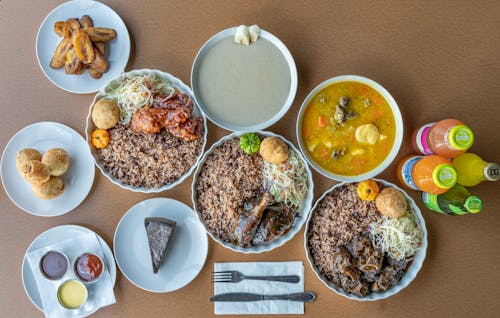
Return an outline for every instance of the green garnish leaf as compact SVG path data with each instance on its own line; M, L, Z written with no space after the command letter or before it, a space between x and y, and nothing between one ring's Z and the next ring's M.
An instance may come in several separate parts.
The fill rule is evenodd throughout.
M260 143L260 139L258 135L254 133L246 133L240 137L240 146L243 151L248 154L251 154L256 153L259 151Z

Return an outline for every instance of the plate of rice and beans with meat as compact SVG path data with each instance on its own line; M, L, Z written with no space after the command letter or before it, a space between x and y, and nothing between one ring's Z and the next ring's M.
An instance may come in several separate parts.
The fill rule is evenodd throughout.
M95 97L87 117L86 137L97 167L113 182L124 188L137 192L160 192L174 187L192 173L202 155L206 142L206 121L195 102L190 88L181 81L170 74L160 71L144 69L125 73L108 83Z
M209 235L221 245L234 251L246 253L259 253L271 250L282 245L289 240L299 231L306 220L312 204L313 192L313 182L311 173L302 155L293 144L276 134L262 131L254 133L236 132L224 137L214 144L205 154L195 172L192 188L194 209Z
M370 179L365 181L350 183L341 183L334 186L320 197L315 204L308 218L305 233L305 248L309 263L320 280L328 287L339 294L348 298L358 300L377 300L386 298L395 294L408 286L418 273L424 261L427 247L427 233L425 222L417 205L403 190L388 182L376 179Z

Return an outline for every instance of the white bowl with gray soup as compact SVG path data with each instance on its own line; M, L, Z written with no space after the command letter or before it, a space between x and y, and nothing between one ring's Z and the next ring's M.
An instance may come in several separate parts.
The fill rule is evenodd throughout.
M234 131L255 131L262 130L272 125L282 118L291 106L295 97L297 88L297 71L294 59L284 44L271 33L261 30L259 39L247 46L233 42L237 27L233 27L222 31L210 38L200 49L193 63L191 74L191 84L196 101L203 113L213 122L220 127Z

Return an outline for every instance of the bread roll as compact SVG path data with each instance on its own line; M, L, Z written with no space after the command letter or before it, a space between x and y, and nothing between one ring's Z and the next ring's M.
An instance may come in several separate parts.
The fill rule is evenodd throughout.
M28 172L26 174L26 179L28 182L32 184L43 183L49 180L50 176L50 172L47 166L44 165L44 164L37 160L31 160L29 164Z
M70 162L69 154L63 149L59 148L49 149L42 157L41 162L48 167L51 175L56 176L60 176L68 170Z
M48 200L56 198L64 192L64 184L60 177L56 176L50 176L50 179L46 182L32 185L32 189L35 195L39 198L43 200Z
M19 151L16 156L16 166L21 175L26 179L26 175L29 170L29 165L31 160L36 160L40 161L42 159L42 155L37 150L29 148L26 148Z

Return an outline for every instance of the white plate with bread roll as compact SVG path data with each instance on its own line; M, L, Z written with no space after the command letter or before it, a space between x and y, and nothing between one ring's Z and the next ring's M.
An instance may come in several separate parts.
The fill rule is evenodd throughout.
M80 134L71 128L62 124L54 122L39 122L28 126L17 132L10 140L4 150L0 165L0 172L2 183L6 193L13 203L26 212L34 215L48 217L61 215L73 210L86 198L92 186L95 173L94 163L86 142Z

